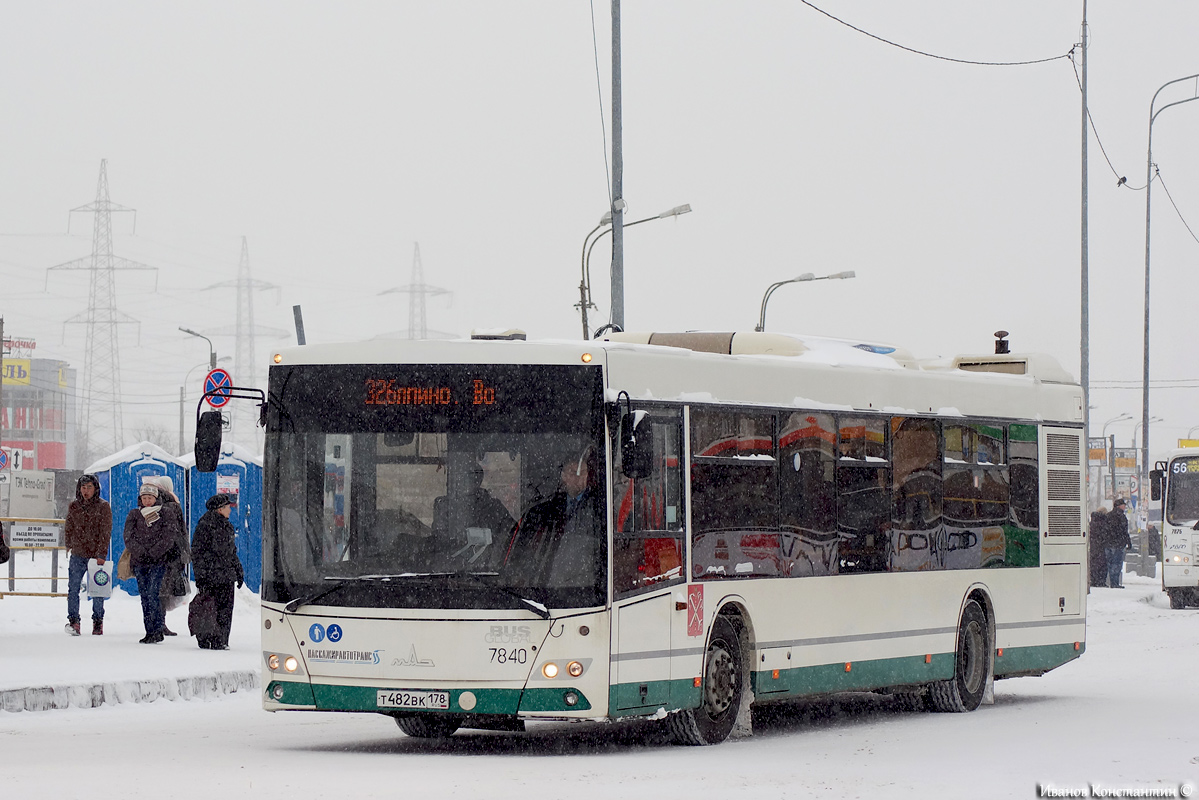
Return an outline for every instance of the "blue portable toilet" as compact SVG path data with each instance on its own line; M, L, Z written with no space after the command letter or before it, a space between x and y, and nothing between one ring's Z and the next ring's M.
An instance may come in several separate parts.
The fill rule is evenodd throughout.
M260 591L262 576L262 525L263 475L262 458L244 446L224 441L215 472L203 473L196 468L194 454L185 455L182 460L188 466L188 522L190 531L194 533L196 523L206 511L206 501L216 493L231 494L237 499L229 518L235 529L237 553L244 570L245 585L255 592Z
M137 507L137 495L141 486L147 479L165 475L171 478L177 495L187 517L187 499L185 490L186 470L182 461L155 444L145 441L130 446L90 465L85 471L96 475L100 484L100 495L112 506L113 526L111 539L112 559L118 562L124 550L124 523L129 512ZM132 595L138 595L136 579L118 581L119 586Z

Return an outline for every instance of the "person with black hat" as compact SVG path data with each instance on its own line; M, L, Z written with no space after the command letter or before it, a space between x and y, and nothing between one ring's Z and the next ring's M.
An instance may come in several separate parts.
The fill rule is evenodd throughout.
M194 630L200 649L227 650L231 626L234 601L234 587L242 588L244 580L244 572L236 551L235 530L229 519L234 501L228 494L216 494L206 501L207 512L197 521L191 542L192 562L198 594L192 602L200 607L211 606L215 613L214 630Z
M1122 577L1125 552L1131 545L1128 522L1125 512L1126 502L1122 497L1114 502L1113 509L1106 517L1107 536L1106 540L1107 570L1108 585L1112 588L1123 588Z
M104 565L110 554L110 539L113 519L110 505L101 498L99 481L94 474L84 474L77 480L76 499L70 504L65 521L65 544L70 552L68 570L68 622L65 629L68 635L80 636L80 593L83 575L87 573L89 559L96 559L99 565ZM103 634L104 597L92 596L92 635Z

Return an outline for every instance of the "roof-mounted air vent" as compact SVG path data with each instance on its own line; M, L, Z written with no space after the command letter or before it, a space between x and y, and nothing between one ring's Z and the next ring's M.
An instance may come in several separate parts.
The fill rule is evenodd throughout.
M514 340L525 341L527 338L526 332L522 330L513 328L514 329L492 329L472 330L470 339L474 340Z

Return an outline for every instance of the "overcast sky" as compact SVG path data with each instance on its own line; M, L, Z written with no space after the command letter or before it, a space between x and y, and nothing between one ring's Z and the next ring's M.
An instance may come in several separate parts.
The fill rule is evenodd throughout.
M68 209L93 201L100 161L107 158L112 200L139 213L114 217L116 254L159 267L158 291L144 272L120 275L117 306L142 322L121 332L126 426L178 426L178 388L189 369L207 359L205 343L177 332L178 324L211 331L235 324L234 292L202 288L235 277L244 235L255 277L281 287L255 296L257 324L293 332L291 305L302 304L310 343L407 333L408 296L380 291L410 283L414 243L419 242L427 282L454 292L427 300L428 328L462 336L474 328L521 327L532 337L575 337L582 240L608 207L604 122L610 122L610 11L606 1L474 2L33 3L4 0L0 4L0 310L9 333L37 338L37 354L82 364L84 330L61 322L87 307L87 273L52 273L45 292L46 268L91 252L92 219L77 214L66 236ZM857 279L783 287L771 299L768 328L896 343L922 356L991 351L994 330L1010 330L1014 350L1046 351L1079 374L1081 94L1069 59L1020 67L974 66L913 54L846 28L797 0L747 3L625 0L623 7L624 194L632 220L689 202L694 213L632 228L626 233L627 329L752 329L766 285L805 272L857 271ZM1117 174L1144 186L1149 99L1164 82L1198 72L1199 3L1091 1L1090 108L1114 171L1090 138L1091 380L1138 381L1141 373L1146 192L1117 187ZM932 54L974 61L1034 61L1067 53L1080 38L1082 1L818 0L815 5L875 35ZM1157 182L1153 194L1153 378L1197 378L1193 339L1199 247ZM1186 220L1199 231L1199 102L1167 110L1154 125L1154 159ZM1154 449L1168 446L1199 422L1198 388L1162 388L1153 394ZM1140 418L1140 388L1092 390L1094 428L1125 410ZM608 248L601 244L591 262L601 323L608 315ZM259 360L295 333L288 338L259 337ZM1109 429L1128 445L1132 422ZM233 338L216 338L219 352L233 354ZM1166 99L1193 97L1193 83Z

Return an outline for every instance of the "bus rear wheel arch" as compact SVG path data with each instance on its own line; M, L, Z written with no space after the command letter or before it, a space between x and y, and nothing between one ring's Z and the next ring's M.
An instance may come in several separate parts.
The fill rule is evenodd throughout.
M953 677L948 680L935 682L929 685L928 697L929 705L933 710L943 712L966 712L975 710L981 704L991 671L992 636L987 616L979 600L972 596L964 605L959 624Z

